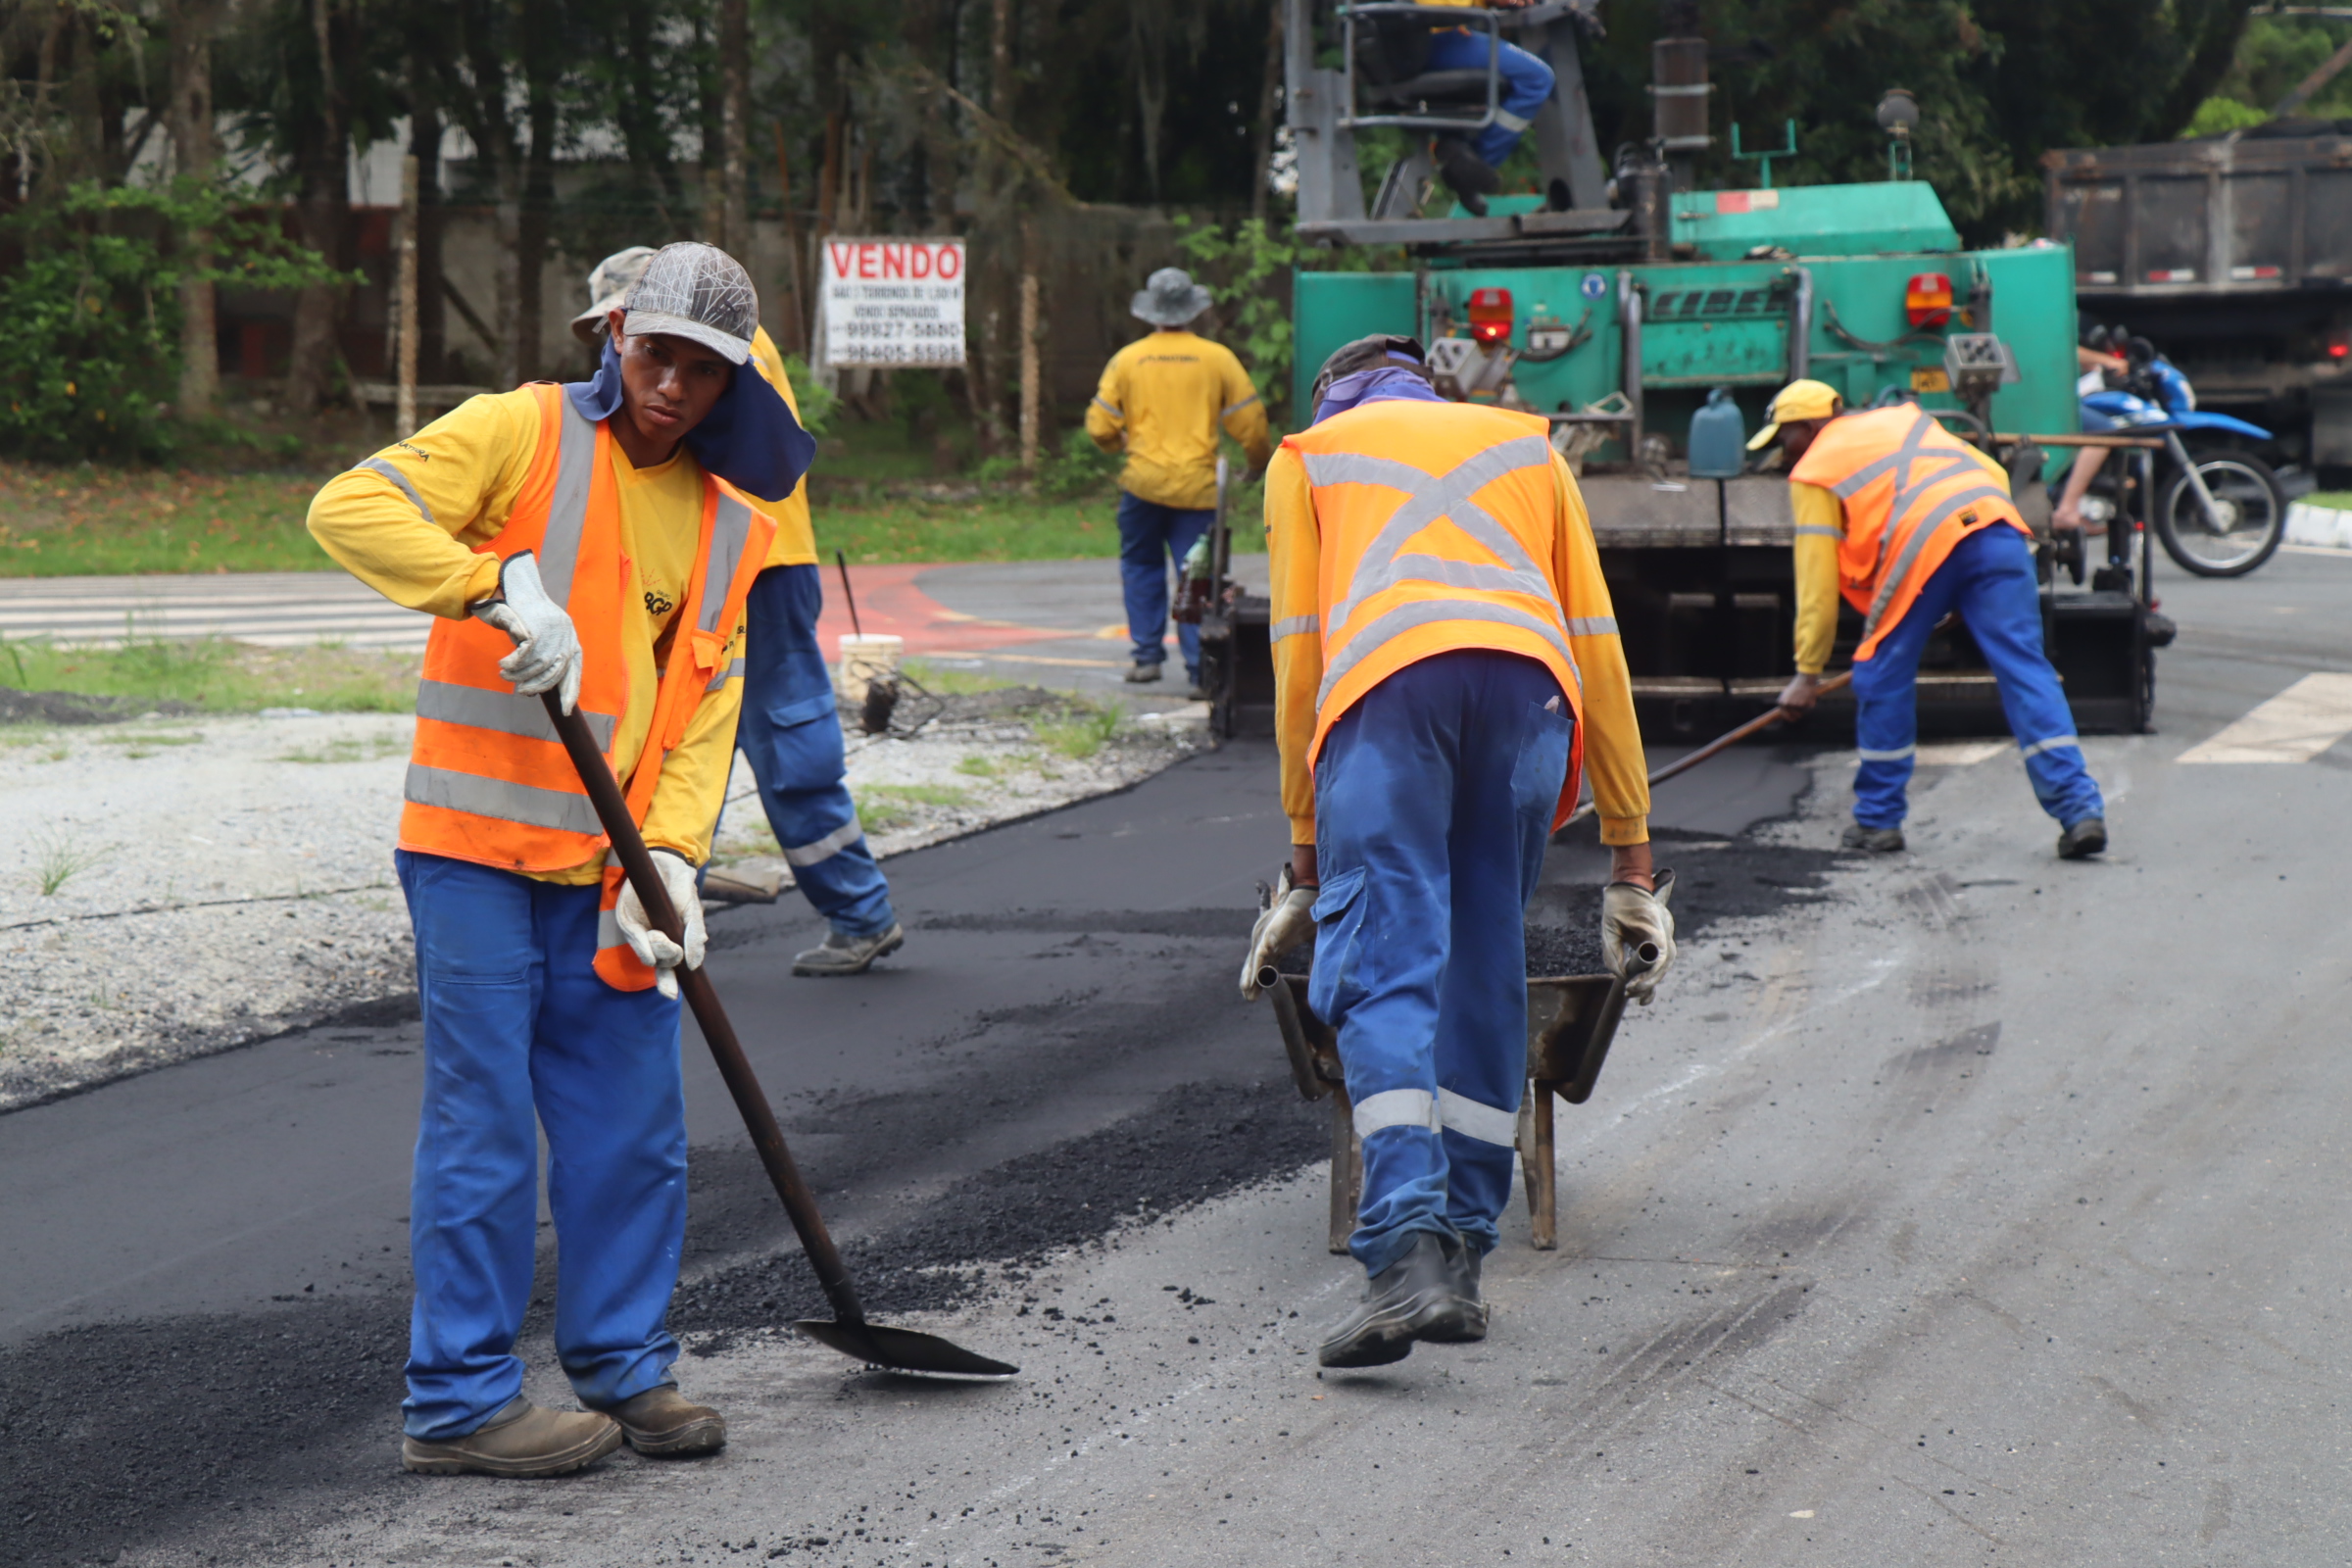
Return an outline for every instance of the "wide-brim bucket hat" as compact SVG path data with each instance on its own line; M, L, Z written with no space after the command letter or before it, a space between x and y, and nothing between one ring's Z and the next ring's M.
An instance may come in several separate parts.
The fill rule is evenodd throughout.
M1183 269L1165 268L1151 273L1145 289L1132 296L1131 312L1136 317L1157 326L1175 327L1188 323L1209 308L1213 301L1209 289L1195 283Z

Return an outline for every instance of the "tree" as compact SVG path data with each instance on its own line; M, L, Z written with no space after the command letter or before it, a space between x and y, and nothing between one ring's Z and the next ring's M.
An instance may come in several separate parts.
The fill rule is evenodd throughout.
M168 0L163 14L169 44L167 128L173 147L179 176L208 186L218 180L220 153L214 111L212 44L226 10L227 0ZM212 264L213 236L208 228L195 228L186 236L191 265L180 281L180 374L175 405L182 419L204 417L215 413L220 385L215 286L207 273Z

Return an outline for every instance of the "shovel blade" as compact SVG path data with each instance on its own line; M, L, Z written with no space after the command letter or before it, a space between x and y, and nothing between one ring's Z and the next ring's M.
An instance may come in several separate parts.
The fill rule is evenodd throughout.
M965 1349L939 1336L879 1325L811 1319L798 1321L795 1326L816 1341L857 1360L897 1370L970 1377L1009 1377L1017 1374L1019 1368Z

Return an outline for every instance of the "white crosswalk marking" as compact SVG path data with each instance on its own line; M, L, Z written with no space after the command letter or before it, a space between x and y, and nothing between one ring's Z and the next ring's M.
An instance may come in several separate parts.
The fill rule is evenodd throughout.
M2288 763L2308 761L2352 732L2352 673L2311 673L2202 743L2182 754L2178 760L2186 763Z
M0 580L0 638L50 637L62 643L119 644L126 639L219 637L274 647L304 647L329 642L357 648L421 651L434 617L395 605L342 571L264 573L67 577Z

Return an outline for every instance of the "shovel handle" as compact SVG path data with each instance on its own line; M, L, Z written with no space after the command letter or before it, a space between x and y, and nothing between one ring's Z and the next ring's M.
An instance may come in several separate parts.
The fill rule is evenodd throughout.
M1704 746L1659 768L1648 776L1647 783L1653 787L1696 766L1734 745L1783 720L1781 710L1776 706ZM1850 685L1853 673L1849 670L1823 681L1816 695L1827 695ZM1567 820L1572 823L1592 814L1596 808L1595 803L1588 801L1578 807Z
M769 1177L839 1321L862 1325L863 1314L842 1257L792 1156L770 1105L710 982L702 970L679 967L676 978ZM547 714L567 753L631 885L654 925L683 947L683 922L668 896L614 776L579 714L563 712L556 693L541 694Z

